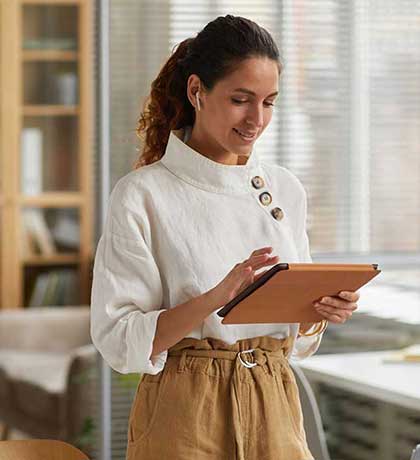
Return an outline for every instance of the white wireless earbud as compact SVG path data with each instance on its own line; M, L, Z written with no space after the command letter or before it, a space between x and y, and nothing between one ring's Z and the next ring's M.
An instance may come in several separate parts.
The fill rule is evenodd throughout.
M198 90L195 94L196 97L197 109L199 111L201 110L200 101L198 95L199 97L199 92Z

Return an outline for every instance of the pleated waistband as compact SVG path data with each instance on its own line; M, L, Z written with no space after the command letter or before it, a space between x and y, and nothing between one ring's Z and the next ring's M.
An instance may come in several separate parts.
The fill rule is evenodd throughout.
M180 366L182 369L187 356L212 359L217 359L233 361L237 360L244 367L250 368L267 363L272 372L272 362L279 360L286 364L287 362L287 357L292 345L292 339L289 337L285 339L278 339L271 337L264 336L260 337L239 340L233 344L227 344L219 339L209 338L204 339L184 338L174 346L168 350L168 357L180 357Z
M212 358L231 359L235 359L238 352L243 352L247 350L252 349L264 351L274 355L276 354L286 356L288 356L293 345L292 337L288 337L283 339L279 339L268 336L259 336L259 337L240 339L233 344L229 344L219 339L213 338L197 339L188 337L183 339L169 349L168 352L169 356L179 356L183 350L188 350L188 354L193 352L192 356L207 356Z

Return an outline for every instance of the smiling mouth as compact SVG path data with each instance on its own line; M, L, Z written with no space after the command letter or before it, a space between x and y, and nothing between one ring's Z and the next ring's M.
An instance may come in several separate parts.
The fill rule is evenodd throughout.
M235 128L232 129L241 137L241 138L245 140L250 141L255 139L257 134L256 132L254 133L245 133Z

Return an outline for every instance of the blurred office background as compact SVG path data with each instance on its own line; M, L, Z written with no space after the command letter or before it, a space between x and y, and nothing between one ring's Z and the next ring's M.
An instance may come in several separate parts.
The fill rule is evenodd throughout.
M109 192L119 178L131 170L141 147L135 134L136 120L155 76L177 43L196 34L205 24L219 15L232 14L248 17L268 29L278 43L284 66L280 82L280 92L270 126L255 146L262 158L289 168L304 183L308 196L308 230L314 262L378 263L383 273L362 290L359 311L346 326L329 325L316 359L309 358L306 372L317 397L332 460L408 459L412 446L420 441L420 396L399 383L420 377L420 363L390 362L394 352L420 342L420 0L348 0L168 1L115 0L105 1L50 2L42 7L43 26L61 38L61 47L73 47L64 40L84 27L81 16L88 22L83 36L93 40L87 63L78 57L65 73L76 75L82 83L82 69L89 68L84 78L91 80L90 93L84 95L86 108L91 100L89 146L83 150L91 165L81 170L90 175L90 185L83 189L83 181L73 181L90 201L96 218L84 223L78 200L64 225L79 224L79 254L84 247L91 266ZM73 339L65 354L58 335L47 329L42 340L54 342L54 360L46 362L42 356L36 365L49 366L56 386L35 378L36 368L29 373L7 367L0 353L0 421L9 427L7 437L39 437L36 420L46 420L45 434L65 402L74 401L73 412L84 406L83 418L68 414L59 435L86 450L93 459L125 459L128 416L139 375L119 375L105 366L85 338ZM41 308L47 311L54 329L54 308L67 309L75 326L87 331L86 298L47 299L27 293L12 314L7 304L7 287L3 287L3 300L0 318L9 330L16 323L24 335L31 335L31 325ZM21 391L21 405L42 389L50 393L48 398L25 415L9 407L3 421L2 407L13 384ZM0 0L0 16L4 17L17 5L15 15L42 15L23 1ZM57 136L61 125L51 118L43 117L48 136ZM73 141L83 135L80 123L70 122ZM0 88L4 79L6 46L3 34ZM12 355L25 367L31 350ZM4 137L7 111L2 110L2 133ZM360 353L357 367L346 360ZM58 359L62 360L59 377L53 367ZM26 67L17 77L24 79L26 72L37 72ZM375 374L390 384L385 388L375 378ZM2 159L11 154L2 143ZM34 420L32 426L21 422L30 416ZM65 427L70 418L75 420L73 429ZM54 68L44 70L44 76L54 75ZM66 190L78 189L70 180ZM46 217L53 227L58 218ZM2 87L2 105L8 100ZM90 277L80 268L79 277ZM14 317L19 310L25 321ZM19 25L31 24L30 17ZM4 206L3 222L8 217ZM85 262L76 258L73 265Z

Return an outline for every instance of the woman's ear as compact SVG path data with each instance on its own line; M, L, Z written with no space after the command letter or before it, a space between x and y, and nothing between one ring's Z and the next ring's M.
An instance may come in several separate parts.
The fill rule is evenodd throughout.
M189 76L187 83L187 96L192 106L198 111L200 110L202 105L202 101L200 97L202 92L201 91L202 87L200 79L195 73Z

